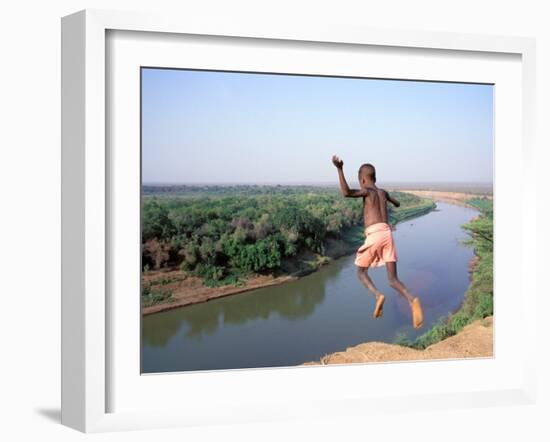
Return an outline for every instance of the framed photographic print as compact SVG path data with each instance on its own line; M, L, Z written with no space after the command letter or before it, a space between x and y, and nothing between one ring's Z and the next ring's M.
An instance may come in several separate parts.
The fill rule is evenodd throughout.
M85 11L63 18L62 353L62 423L86 432L371 413L532 402L535 382L531 341L536 326L525 314L537 291L527 260L537 245L527 221L536 216L535 193L527 190L535 157L533 139L534 43L531 39L311 26L296 29L236 23L220 25L201 21L102 11ZM523 188L506 177L522 175Z

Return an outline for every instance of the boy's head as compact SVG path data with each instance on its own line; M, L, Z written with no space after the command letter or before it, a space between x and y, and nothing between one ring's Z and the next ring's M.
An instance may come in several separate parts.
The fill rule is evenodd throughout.
M369 182L376 183L376 172L375 168L372 164L366 163L360 166L358 173L359 182L362 184L366 182Z

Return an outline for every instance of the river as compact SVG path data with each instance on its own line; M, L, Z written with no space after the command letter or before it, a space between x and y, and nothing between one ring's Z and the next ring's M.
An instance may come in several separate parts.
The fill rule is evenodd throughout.
M392 343L400 334L412 339L426 331L441 317L459 308L469 283L468 265L474 251L462 243L470 236L460 227L477 215L477 210L439 202L436 210L418 218L398 224L394 236L398 257L398 273L400 278L414 295L421 299L424 311L424 327L419 330L412 329L409 304L388 286L385 267L371 270L372 279L380 290L386 294L383 318L373 319L374 298L357 279L353 256L346 256L323 267L318 271L295 281L142 317L142 373L263 367L290 366L319 359L325 354L344 350L350 346L373 340Z

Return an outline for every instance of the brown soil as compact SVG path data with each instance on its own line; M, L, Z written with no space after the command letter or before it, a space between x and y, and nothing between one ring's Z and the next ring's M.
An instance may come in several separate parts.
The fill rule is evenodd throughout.
M468 271L470 274L471 275L475 269L480 259L480 257L476 255L474 255L469 262L468 267Z
M287 276L274 277L270 275L258 275L246 280L242 286L238 287L233 285L229 285L217 287L208 287L203 284L201 278L190 276L185 277L184 273L178 270L169 270L165 271L157 271L149 273L142 278L143 283L165 280L170 282L157 286L166 289L170 289L173 294L171 299L167 302L154 305L142 308L142 314L145 315L207 301L218 298L259 288L278 284L297 279L297 276Z
M419 360L448 359L487 357L493 357L493 317L489 317L476 321L466 327L456 335L445 339L428 347L424 350L418 350L398 345L378 342L369 342L350 347L343 351L326 355L318 361L308 362L303 365L318 365L379 362Z
M467 201L473 198L480 197L481 195L471 193L457 192L437 191L425 190L398 190L401 192L409 193L423 198L427 198L435 200L464 206L468 206ZM483 195L491 200L493 197L489 195Z

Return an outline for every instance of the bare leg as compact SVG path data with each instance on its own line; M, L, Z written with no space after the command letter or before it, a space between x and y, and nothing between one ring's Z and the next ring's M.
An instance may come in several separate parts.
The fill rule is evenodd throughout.
M376 287L370 278L367 267L357 267L357 274L359 279L366 288L375 296L376 300L376 305L373 314L375 318L381 317L383 314L383 306L385 297Z
M389 284L394 289L404 297L406 298L409 303L411 308L413 324L414 328L418 328L422 327L423 323L423 314L421 306L420 301L417 297L413 297L412 295L405 286L399 279L397 275L397 267L396 262L387 262L386 266Z
M411 303L414 298L402 282L398 279L396 262L386 262L386 268L388 277L389 285L399 293L403 296Z

